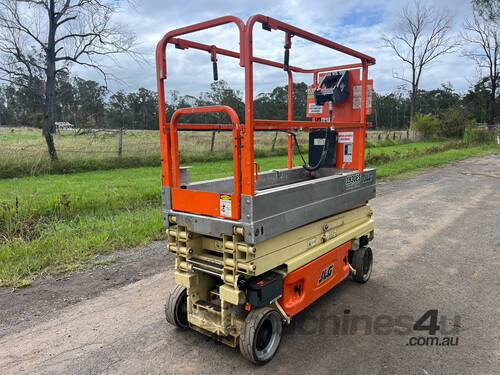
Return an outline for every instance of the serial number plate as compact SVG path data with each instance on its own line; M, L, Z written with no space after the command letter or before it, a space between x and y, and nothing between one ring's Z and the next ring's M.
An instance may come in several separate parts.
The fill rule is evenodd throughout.
M345 184L346 190L350 190L359 187L361 182L361 175L362 174L358 173L354 175L347 176L345 180Z

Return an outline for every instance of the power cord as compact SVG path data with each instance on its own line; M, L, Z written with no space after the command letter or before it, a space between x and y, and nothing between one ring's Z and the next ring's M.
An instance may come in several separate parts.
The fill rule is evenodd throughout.
M291 131L288 131L280 129L278 130L288 134L292 136L297 149L300 156L303 162L302 166L306 171L312 172L318 170L321 166L325 160L327 155L329 143L329 138L330 128L326 128L325 139L320 159L316 165L311 166L306 162L304 157L302 153L295 133Z

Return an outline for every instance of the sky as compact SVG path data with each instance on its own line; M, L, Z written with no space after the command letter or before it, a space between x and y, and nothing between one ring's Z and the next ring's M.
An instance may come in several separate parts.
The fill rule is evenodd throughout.
M402 62L391 49L385 47L381 37L393 30L406 2L395 0L348 0L312 1L284 0L264 1L260 0L244 1L229 0L193 1L132 0L131 3L123 0L114 21L137 36L138 48L145 58L140 63L127 56L118 57L116 63L102 62L119 79L107 82L111 93L118 90L135 91L141 87L156 90L154 53L157 42L170 30L226 15L235 15L245 22L253 14L261 14L272 17L322 36L376 58L376 65L369 68L369 78L373 79L375 90L380 93L387 93L402 89L402 81L394 78L394 74L409 77L409 65ZM190 50L181 51L169 46L167 50L167 70L166 91L177 90L181 94L196 95L203 91L208 91L212 79L212 64L208 52ZM458 52L443 56L426 67L421 79L420 88L428 90L438 88L444 83L450 82L455 90L465 93L480 76L472 61L463 56ZM336 65L358 61L294 37L290 57L290 64L307 68ZM283 56L284 33L277 31L267 32L256 26L254 30L254 55L282 62ZM238 51L238 34L234 24L190 34L184 38ZM254 64L254 94L271 91L274 87L287 84L287 74L280 69ZM458 37L460 26L464 19L472 13L469 0L422 0L451 14L455 23L452 35ZM244 87L244 72L237 59L219 56L218 77L228 82L231 87L242 91ZM87 79L92 79L103 82L98 73L74 66L73 73ZM312 83L312 75L297 74L293 77L295 82Z

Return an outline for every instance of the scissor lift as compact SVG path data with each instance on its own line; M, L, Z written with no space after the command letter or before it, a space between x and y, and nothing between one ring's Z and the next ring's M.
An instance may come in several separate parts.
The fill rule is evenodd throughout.
M245 23L235 16L226 16L171 31L158 43L156 54L162 165L162 213L168 236L168 251L176 255L175 270L176 287L169 294L165 307L167 321L179 327L188 327L215 338L233 347L239 346L242 354L254 363L263 364L271 359L279 346L283 324L351 274L354 280L364 283L369 279L372 268L372 250L367 246L374 236L372 212L366 202L375 196L375 169L364 169L366 116L371 110L372 81L368 80L368 66L376 63L374 58L270 17L255 14ZM217 79L217 54L236 58L245 72L245 117L243 125L233 109L223 105L178 109L167 122L164 83L167 77L166 48L169 43L182 50L195 49L209 52L214 68L214 79ZM179 166L178 132L184 130L224 130L232 132L233 152L233 177L191 183L188 168ZM288 78L288 120L255 120L253 106L253 66L256 62L286 71ZM254 159L254 130L280 130L288 133L288 168L258 173ZM356 58L359 62L347 65L307 69L288 64L293 38L301 38ZM253 29L257 22L264 30L284 32L284 62L276 62L254 56L252 51ZM184 34L220 26L233 23L239 32L239 52L180 38ZM308 90L307 115L311 121L297 121L293 119L293 72L312 74L312 84ZM295 130L309 130L309 163L300 167L293 167L294 151L294 134ZM202 124L180 123L179 118L190 113L226 112L232 124Z

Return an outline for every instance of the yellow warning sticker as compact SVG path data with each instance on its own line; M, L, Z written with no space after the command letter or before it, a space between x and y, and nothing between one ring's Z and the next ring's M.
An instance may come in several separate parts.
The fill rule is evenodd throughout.
M220 216L229 217L233 216L232 215L231 200L231 195L227 194L220 194Z

